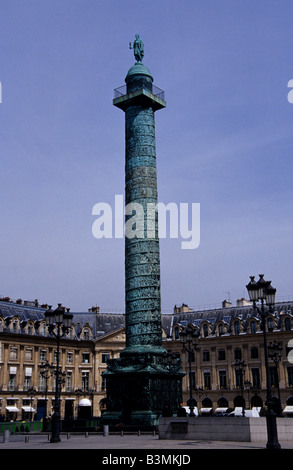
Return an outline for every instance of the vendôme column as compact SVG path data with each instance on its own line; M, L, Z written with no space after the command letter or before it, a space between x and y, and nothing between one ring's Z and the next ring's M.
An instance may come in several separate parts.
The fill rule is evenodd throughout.
M110 360L105 375L107 383L107 412L103 415L110 423L119 421L125 424L155 424L158 414L166 403L176 408L181 400L181 383L183 374L179 360L166 368L165 361L166 352L162 345L160 274L160 257L158 227L158 215L155 207L158 201L157 184L155 129L154 112L165 107L164 93L153 85L153 78L148 68L143 65L144 45L137 34L133 46L136 62L129 70L125 79L126 85L115 91L114 105L125 112L125 208L126 212L125 235L125 292L126 322L126 347L121 353L119 359Z
M158 231L157 211L153 209L158 202L157 187L155 128L155 111L165 107L166 103L160 98L153 94L153 79L148 69L139 61L143 54L143 47L141 42L137 37L133 48L138 62L130 69L126 77L127 93L128 99L123 99L123 108L125 112L125 203L128 208L128 222L126 222L125 253L126 335L126 352L134 350L139 351L158 352L162 344L161 325L160 267L160 257ZM114 104L119 107L120 103L118 98Z

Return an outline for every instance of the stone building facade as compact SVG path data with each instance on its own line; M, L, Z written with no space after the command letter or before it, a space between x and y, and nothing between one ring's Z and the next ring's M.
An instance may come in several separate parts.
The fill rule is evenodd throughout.
M189 384L189 358L180 341L180 331L189 324L200 333L197 349L190 356L192 388L192 395L197 402L197 410L224 408L233 409L244 402L246 408L264 406L266 397L266 378L264 364L263 338L260 321L250 305L243 302L235 307L226 304L223 308L197 312L185 306L174 308L174 313L162 314L163 348L182 359L182 367L186 374L183 380L183 394L185 405L190 395ZM0 419L19 420L42 419L47 403L47 415L51 415L55 392L54 369L56 362L56 341L48 334L44 315L47 305L40 306L36 303L13 302L9 299L0 300ZM61 418L68 418L99 416L105 407L106 383L103 374L107 367L107 360L117 358L125 346L124 314L103 313L97 308L92 308L87 312L73 313L73 328L69 335L61 340L60 359L63 375L63 384L61 400ZM281 359L277 368L273 360L269 362L274 395L280 395L283 410L288 405L293 405L293 357L290 361L290 352L293 348L293 302L276 303L274 313L267 317L268 343L276 341L282 346ZM236 360L244 361L246 366L243 378L243 390L235 369ZM46 361L51 367L47 369L47 381L42 374Z
M39 420L44 417L46 408L48 417L52 413L56 386L54 372L56 365L57 354L56 340L48 334L45 318L46 305L39 306L32 303L12 302L8 298L0 302L0 411L1 419L8 420L29 420L33 418ZM124 322L123 315L100 314L99 308L92 308L87 312L74 314L73 327L69 334L61 339L60 350L60 361L63 382L61 400L61 418L69 419L83 417L100 416L102 400L105 396L106 385L103 381L102 373L106 368L106 361L108 357L118 357L120 351L125 345Z
M199 410L203 408L209 409L226 408L232 410L236 407L243 406L248 409L255 407L264 407L266 399L266 376L262 325L260 319L253 309L250 303L241 299L234 308L228 303L223 303L223 308L198 312L194 312L185 305L174 309L174 314L167 319L163 317L168 336L165 346L170 352L175 352L182 357L183 368L187 373L183 381L184 401L186 402L190 396L189 387L189 376L190 371L188 354L182 350L180 339L180 330L189 325L199 332L199 340L190 362L191 368L192 394L196 401ZM278 342L281 348L280 361L276 364L273 359L269 359L270 378L274 396L280 396L283 411L288 406L293 406L293 355L290 359L290 352L293 348L293 304L289 302L275 304L274 312L266 318L267 344ZM236 370L235 366L238 361L243 361L245 365L242 378Z

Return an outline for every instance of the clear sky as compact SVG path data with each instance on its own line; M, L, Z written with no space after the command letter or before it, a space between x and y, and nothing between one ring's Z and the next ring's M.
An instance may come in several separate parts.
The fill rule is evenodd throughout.
M114 203L114 195L124 194L124 113L112 105L113 89L124 84L124 78L135 60L127 45L139 34L145 45L144 63L151 71L156 85L166 92L167 108L156 113L156 130L159 200L164 203L175 202L201 203L201 245L196 250L182 250L179 239L161 239L162 312L170 312L175 304L186 303L196 308L205 305L219 306L226 297L233 301L247 295L245 286L250 275L262 273L276 287L279 299L293 297L292 266L293 236L293 163L293 104L288 101L288 83L293 77L293 1L288 0L150 0L143 2L127 0L0 0L0 80L2 88L0 112L1 204L0 259L0 295L31 300L37 298L54 306L59 302L75 311L85 311L94 304L103 310L124 311L124 242L120 239L95 239L92 234L92 207L98 202Z

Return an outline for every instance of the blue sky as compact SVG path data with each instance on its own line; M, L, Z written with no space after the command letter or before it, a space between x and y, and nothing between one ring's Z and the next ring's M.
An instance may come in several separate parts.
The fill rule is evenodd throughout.
M145 44L144 64L152 71L155 85L166 91L167 108L156 113L156 130L159 200L163 202L192 202L201 204L201 242L197 250L181 250L180 240L172 239L161 240L162 311L167 312L183 302L195 307L220 305L224 298L236 299L247 295L245 285L252 274L264 273L277 289L279 299L293 297L292 268L293 235L292 210L293 105L288 102L288 81L293 78L292 0L151 0L144 2L125 0L0 0L1 24L0 80L2 87L0 142L1 173L0 294L13 298L34 299L54 305L59 302L75 311L98 305L104 310L124 311L124 242L120 239L95 239L92 234L92 208L98 201L113 204L115 194L124 194L124 113L112 105L113 89L124 84L124 78L135 60L127 45L139 33Z

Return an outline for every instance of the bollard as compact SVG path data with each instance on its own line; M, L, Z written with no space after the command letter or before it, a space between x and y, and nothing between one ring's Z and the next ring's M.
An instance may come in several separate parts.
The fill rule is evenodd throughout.
M67 439L70 439L71 435L70 437L70 433L67 433Z
M109 434L109 427L108 425L104 425L103 428L103 436L108 436Z
M9 430L5 430L4 433L3 442L9 442L9 438L10 432Z
M138 430L138 436L142 435L141 434L140 430Z
M121 437L125 436L124 435L123 431L121 431Z
M25 441L26 443L29 442L29 436L25 436Z
M88 432L85 432L85 438L88 438Z

